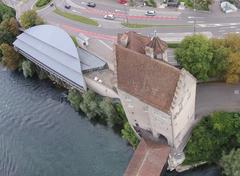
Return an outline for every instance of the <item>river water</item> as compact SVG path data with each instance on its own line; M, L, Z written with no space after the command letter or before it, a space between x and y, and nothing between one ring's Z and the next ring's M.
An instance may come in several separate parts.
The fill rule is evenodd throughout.
M12 73L5 71L0 66L0 176L121 176L123 173L133 152L131 147L127 146L125 141L110 129L102 125L94 125L77 113L66 103L60 101L61 92L55 88L47 81L40 81L32 79L26 79L19 73Z
M60 101L62 91L54 88L50 82L33 79L25 79L21 73L12 73L3 69L0 66L0 176L121 176L123 173L133 153L131 147L127 146L125 141L123 140L109 128L102 125L94 125L81 115L77 113L66 103ZM219 176L215 167L211 168L201 169L180 174L172 173L166 175L174 176Z

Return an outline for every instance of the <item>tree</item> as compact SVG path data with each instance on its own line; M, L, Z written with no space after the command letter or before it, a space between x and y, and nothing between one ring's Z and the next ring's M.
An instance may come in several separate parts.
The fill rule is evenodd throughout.
M218 162L221 158L221 154L224 152L230 152L232 149L240 146L240 137L239 133L240 129L240 113L215 112L210 115L206 117L193 129L191 137L185 149L186 158L185 163L187 164L191 164L203 161L214 162Z
M71 89L68 91L68 95L67 98L71 105L75 110L75 111L79 111L80 109L80 104L82 100L82 98L79 92L75 89Z
M225 40L223 39L218 39L214 38L210 40L210 42L211 52L213 53L213 57L211 62L210 65L210 69L208 75L211 77L216 77L223 78L225 75L228 64L227 58L229 54L230 50L226 47L224 46L225 44Z
M229 48L229 50L230 48L232 52L240 52L240 34L232 33L227 34L224 38L225 43L225 47Z
M15 17L16 15L16 13L14 9L8 6L1 2L0 3L0 22L3 20L8 19L12 17Z
M238 83L240 78L239 79L240 73L240 52L231 53L233 52L231 52L228 58L228 64L226 76L226 82L229 83Z
M194 75L197 79L202 80L207 80L208 78L208 73L210 69L210 64L212 60L213 55L210 49L210 45L208 39L202 35L192 35L194 36L189 36L184 39L180 44L180 46L176 49L175 53L177 60L183 68L184 68Z
M4 43L6 43L10 45L12 45L13 41L14 43L15 38L10 32L6 31L1 31L0 29L0 45Z
M20 57L19 55L12 47L5 43L4 43L2 44L1 44L0 48L2 52L2 61L3 65L10 69L11 70L16 70L18 68L20 61Z
M32 10L29 10L25 12L20 16L20 23L22 27L26 29L34 26L39 25L44 23L42 18L37 15L36 11Z
M113 126L116 124L117 124L117 114L111 101L112 100L108 98L104 98L101 102L100 100L99 106L102 111L102 113L107 119L106 118L108 125Z
M80 104L80 109L86 114L88 118L93 119L101 115L101 111L102 112L99 106L99 100L96 96L96 94L91 90L89 90L85 92L82 95L83 100Z
M28 60L24 60L22 63L22 66L23 74L25 78L30 77L32 77L33 76L35 72L35 68L33 63Z
M14 36L17 36L19 32L18 24L16 19L12 17L13 18L7 19L6 19L3 21L2 22L0 26L0 30L2 31L6 31L10 33Z
M223 169L223 174L226 176L239 176L240 174L240 149L236 149L238 150L233 150L228 154L223 154L222 158L221 159L220 164Z
M133 147L135 150L137 146L139 142L139 141L135 134L135 133L128 122L127 121L124 125L124 127L121 131L122 137L123 138L129 142Z

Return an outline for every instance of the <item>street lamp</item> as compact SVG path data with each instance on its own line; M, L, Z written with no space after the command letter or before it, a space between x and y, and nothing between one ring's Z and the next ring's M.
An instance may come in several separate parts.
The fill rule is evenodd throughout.
M127 7L127 3L124 4L125 8L125 17L126 19L125 18L127 25L128 23L128 16Z
M194 12L194 35L196 31L196 11L195 0L193 0L193 4Z

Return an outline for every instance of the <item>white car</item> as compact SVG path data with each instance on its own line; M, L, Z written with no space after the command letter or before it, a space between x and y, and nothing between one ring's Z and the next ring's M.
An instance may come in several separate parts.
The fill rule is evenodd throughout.
M104 15L104 19L110 20L114 20L115 18L114 14L106 14L108 15Z
M146 11L145 15L148 16L155 16L156 14L157 13L153 10L150 10Z

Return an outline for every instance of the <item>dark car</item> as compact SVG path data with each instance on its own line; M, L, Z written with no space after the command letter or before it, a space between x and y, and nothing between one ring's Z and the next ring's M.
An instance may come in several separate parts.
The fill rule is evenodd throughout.
M51 2L50 7L53 7L54 5L54 3L52 3Z
M70 9L72 7L70 5L66 5L64 6L66 9Z
M96 3L92 2L88 2L87 5L88 7L92 7L92 8L96 7Z
M178 7L179 5L179 1L177 0L168 0L167 2L167 6L174 7Z

